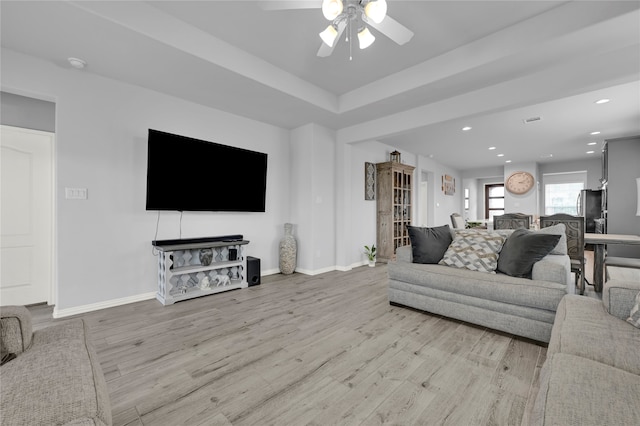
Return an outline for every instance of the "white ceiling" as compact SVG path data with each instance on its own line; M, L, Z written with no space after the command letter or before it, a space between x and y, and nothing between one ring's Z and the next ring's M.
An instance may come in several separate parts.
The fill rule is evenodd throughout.
M343 39L329 58L315 56L321 42L318 35L328 24L318 7L322 0L297 1L307 7L295 10L270 10L277 1L42 1L1 1L1 46L48 60L68 69L67 57L80 57L89 64L85 71L128 82L289 129L313 122L336 130L338 141L349 143L378 140L400 150L428 156L441 163L460 170L503 165L505 161L545 163L598 156L602 140L640 134L640 1L410 1L388 0L388 15L414 32L414 37L401 47L373 28L376 41L365 51L353 46L353 60L349 61L349 45ZM525 125L522 119L540 116L540 121ZM608 104L595 105L595 99L611 98ZM460 131L463 126L472 126L472 131ZM598 146L586 146L593 140Z

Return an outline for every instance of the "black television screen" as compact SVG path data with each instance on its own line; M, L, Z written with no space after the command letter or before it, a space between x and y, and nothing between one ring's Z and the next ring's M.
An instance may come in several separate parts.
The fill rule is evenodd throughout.
M267 168L267 154L205 141L149 129L148 144L146 210L207 211L251 212L265 212Z

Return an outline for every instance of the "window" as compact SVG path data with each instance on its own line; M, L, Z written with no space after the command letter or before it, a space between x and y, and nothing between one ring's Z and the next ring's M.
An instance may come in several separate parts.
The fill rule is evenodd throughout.
M504 215L504 184L491 184L489 185L485 185L485 218L487 218L491 221L493 220L493 216L498 215Z
M545 184L545 214L550 215L558 213L564 213L572 215L577 215L577 198L584 186L583 182L576 182L573 183Z
M547 174L543 175L544 185L544 209L545 215L550 215L558 213L563 213L573 215L577 215L577 199L581 190L585 188L586 172L573 172L571 173Z
M464 191L464 208L465 210L469 210L470 202L470 193L469 188L465 188Z

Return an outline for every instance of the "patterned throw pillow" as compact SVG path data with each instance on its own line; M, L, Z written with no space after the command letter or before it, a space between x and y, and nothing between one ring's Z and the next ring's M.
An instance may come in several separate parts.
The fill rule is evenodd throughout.
M627 320L629 323L638 328L640 328L640 293L639 291L635 298L635 304L631 310L629 318Z
M505 240L505 236L495 232L485 230L465 229L463 230L457 230L454 238L439 264L465 269L482 272L495 273L497 266L498 257Z

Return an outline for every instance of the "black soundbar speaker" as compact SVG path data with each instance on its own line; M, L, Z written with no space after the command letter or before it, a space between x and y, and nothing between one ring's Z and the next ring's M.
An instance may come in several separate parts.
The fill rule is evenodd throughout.
M251 256L247 256L247 278L248 286L253 286L262 284L261 283L260 268L260 259Z

